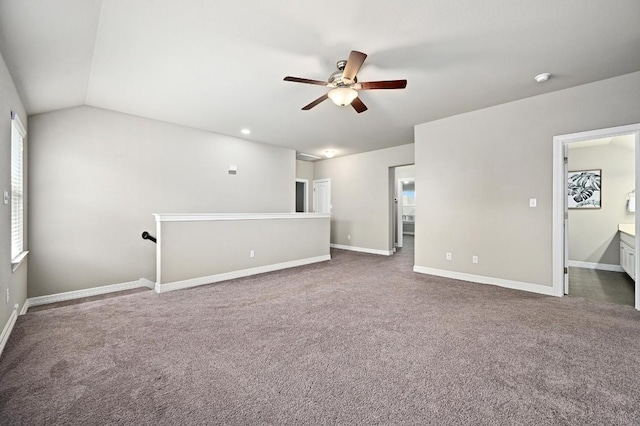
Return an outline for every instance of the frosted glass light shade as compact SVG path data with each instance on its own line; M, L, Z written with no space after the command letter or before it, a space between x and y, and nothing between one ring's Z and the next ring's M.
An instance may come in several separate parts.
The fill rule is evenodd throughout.
M358 92L352 88L344 87L339 87L331 90L328 94L329 98L338 106L344 106L348 105L358 96Z

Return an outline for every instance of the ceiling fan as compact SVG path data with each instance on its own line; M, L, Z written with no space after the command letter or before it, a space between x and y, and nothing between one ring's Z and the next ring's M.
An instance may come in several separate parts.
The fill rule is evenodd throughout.
M351 51L348 60L342 60L337 62L338 71L333 72L327 82L309 79L288 76L284 78L284 81L294 82L324 86L330 88L329 92L320 97L302 108L302 110L309 110L329 98L337 105L342 107L350 104L358 113L365 112L367 108L358 96L358 90L365 90L390 89L404 89L407 84L407 80L397 80L366 82L358 83L356 75L366 59L367 55L358 51Z

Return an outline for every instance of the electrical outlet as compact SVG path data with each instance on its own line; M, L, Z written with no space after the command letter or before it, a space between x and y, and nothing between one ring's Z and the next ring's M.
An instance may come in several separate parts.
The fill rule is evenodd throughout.
M451 259L452 261L452 253L448 252L446 254L446 260L450 261Z
M351 239L351 235L349 234L347 238L348 238L349 241Z
M479 263L479 259L478 256L474 255L473 257L472 255L472 263L477 264Z
M535 208L536 206L537 208L537 199L535 198L531 198L529 201L529 207Z
M256 251L252 250L250 252L250 258L254 258L255 256L255 252Z

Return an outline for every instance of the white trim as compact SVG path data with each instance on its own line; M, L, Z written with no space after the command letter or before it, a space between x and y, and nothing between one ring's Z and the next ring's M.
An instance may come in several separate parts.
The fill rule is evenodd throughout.
M26 129L23 124L18 115L15 111L11 111L11 118L13 121L22 137L25 138L27 133Z
M228 280L250 276L264 273L326 261L331 259L331 255L323 255L314 257L291 261L257 267L224 273L184 280L160 284L156 283L155 289L157 293L161 293L215 283Z
M137 288L145 287L154 288L155 284L149 280L143 278L135 281L103 286L80 290L35 297L27 299L27 302L29 307L42 305L76 299L110 293Z
M162 282L162 223L156 215L156 285L155 290L157 291L158 287L157 286L158 283Z
M14 259L12 260L11 264L12 272L15 272L23 262L26 258L29 253L29 251L23 251Z
M331 218L330 214L304 213L154 213L156 222L178 222L201 221L217 221L240 220L261 220L284 219L308 219Z
M620 272L624 272L624 269L620 265L612 264L595 263L589 262L575 261L571 260L567 263L569 267L575 267L580 268L601 270L605 271Z
M8 321L2 331L0 335L0 356L1 356L7 342L17 319L19 304L15 304Z
M396 176L395 175L395 168L394 170L394 174L397 184L395 189L396 193L395 200L395 211L396 227L395 231L396 235L396 241L395 247L403 247L404 222L403 219L403 181Z
M566 184L564 174L564 145L574 142L623 135L633 134L635 138L635 162L636 166L635 187L640 189L640 123L635 124L555 136L553 138L553 199L552 244L552 278L554 295L560 296L564 295L564 245L565 241L564 232L564 209L566 194ZM640 280L635 283L635 308L640 311ZM640 232L635 236L636 247L640 247ZM638 277L639 264L638 259L636 259L635 272ZM636 207L636 223L639 223L640 214Z
M20 312L19 315L24 315L27 313L28 309L30 306L29 299L26 299Z
M332 248L360 252L372 254L389 256L393 254L393 252L389 250L385 250L365 248L361 247L352 246L336 244L331 243L330 246Z
M482 284L487 284L512 289L525 291L552 296L557 296L554 290L551 286L547 286L536 284L517 281L477 275L438 269L419 266L414 266L414 272L472 282Z

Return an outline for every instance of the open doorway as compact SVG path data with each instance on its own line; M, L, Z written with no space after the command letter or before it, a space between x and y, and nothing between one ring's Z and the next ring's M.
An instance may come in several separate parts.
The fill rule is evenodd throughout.
M305 212L309 212L308 199L308 193L309 181L306 179L296 179L296 208L295 212L300 213Z
M570 222L569 205L589 200L590 196L585 189L593 190L595 185L584 183L600 173L601 203L606 202L613 205L619 204L626 209L631 205L632 210L630 220L635 224L637 217L636 201L633 192L640 182L639 164L640 142L640 124L630 125L557 136L553 140L553 284L553 294L560 296L571 293L569 271L570 267L569 256L576 257L577 253L571 254L570 246ZM633 139L634 150L630 155L633 159L633 186L626 191L621 200L607 200L604 196L607 192L609 178L598 169L570 170L579 173L569 174L570 145L581 142L620 137L627 135ZM615 260L606 260L604 251L608 257L613 249L618 248L617 262L626 264L625 270L631 278L637 276L638 264L635 247L639 247L640 236L635 233L635 225L630 229L626 229L629 233L626 238L619 228L612 231L614 237L600 249L600 258L594 257L598 262L583 261L582 267L589 263L615 265ZM638 282L633 283L634 291L634 307L640 310L640 294ZM569 188L569 176L577 176L577 180L582 179L582 183L576 182L581 189ZM587 203L583 203L582 208L597 210L597 203L592 199ZM634 251L632 256L624 255L622 243L626 242ZM582 197L575 198L581 191L585 192ZM582 172L587 173L580 178ZM570 195L574 201L568 200ZM580 213L590 213L586 211Z
M394 252L405 247L404 251L413 250L413 246L415 230L415 165L393 167L390 176L393 182L392 187L393 194L392 199L392 207L391 224L393 239Z
M567 181L568 203L567 207L568 265L569 272L566 294L596 300L625 305L634 306L635 300L632 260L635 252L633 241L635 234L635 142L633 133L570 143L567 146Z
M409 236L413 237L415 234L415 179L413 178L403 178L398 180L398 199L397 206L398 210L397 217L397 225L398 231L397 236L396 247L403 247L405 236Z

